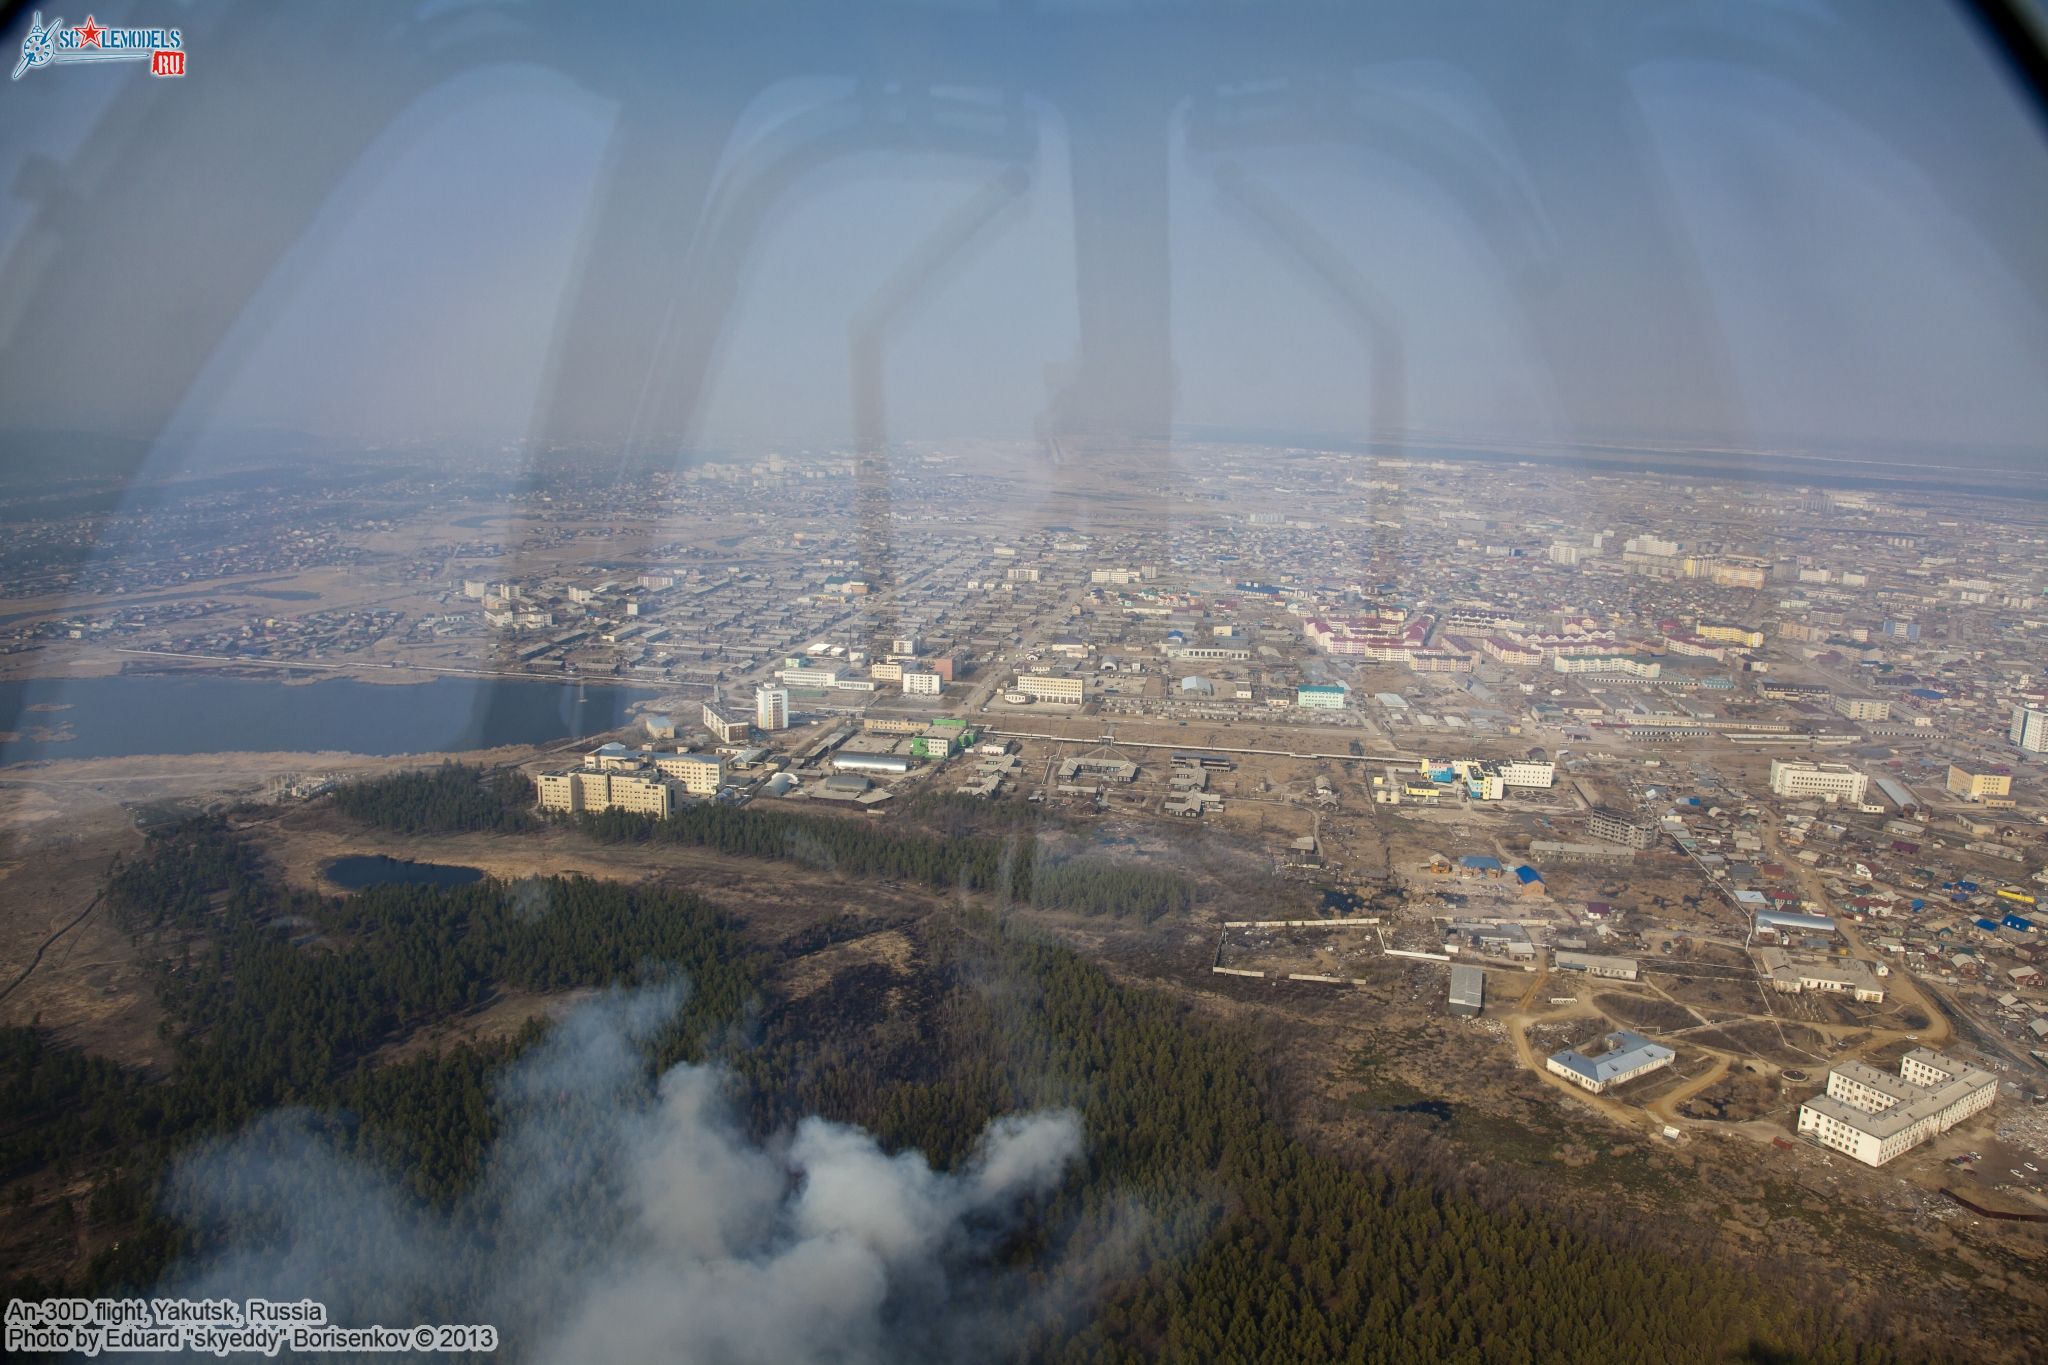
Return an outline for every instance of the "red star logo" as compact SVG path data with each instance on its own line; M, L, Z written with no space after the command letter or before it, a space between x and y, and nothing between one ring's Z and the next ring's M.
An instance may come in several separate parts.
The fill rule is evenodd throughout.
M100 38L104 31L96 23L95 19L90 14L84 24L77 27L80 48L101 46Z

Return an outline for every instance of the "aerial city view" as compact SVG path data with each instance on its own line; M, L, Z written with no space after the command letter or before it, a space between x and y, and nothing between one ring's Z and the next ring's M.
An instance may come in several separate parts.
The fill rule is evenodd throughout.
M2017 9L1691 6L1340 18L1315 6L775 4L746 15L650 17L645 38L697 84L649 82L648 56L561 54L544 15L493 14L489 54L457 57L445 13L309 8L352 59L408 48L345 89L237 34L238 5L9 22L22 55L0 144L0 812L0 1263L10 1358L426 1358L558 1362L2035 1360L2048 1323L2048 111ZM155 177L166 147L213 173L210 190ZM147 265L120 289L61 260Z

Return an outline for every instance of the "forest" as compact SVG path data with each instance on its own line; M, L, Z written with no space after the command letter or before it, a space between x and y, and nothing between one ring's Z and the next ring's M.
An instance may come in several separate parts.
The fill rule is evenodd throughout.
M454 887L385 886L340 899L287 889L268 876L252 846L217 817L203 817L153 834L144 856L112 873L107 898L117 921L149 951L153 985L165 1016L161 1030L176 1059L169 1080L159 1082L56 1046L35 1028L0 1030L0 1179L49 1168L58 1176L91 1169L99 1178L93 1215L137 1226L87 1274L88 1288L148 1282L178 1245L177 1230L147 1216L168 1157L195 1137L233 1130L282 1105L351 1115L350 1145L407 1156L408 1178L423 1195L446 1197L460 1187L489 1138L485 1075L507 1049L456 1049L393 1067L374 1064L380 1048L481 1005L504 988L548 992L682 974L692 985L681 1013L658 1043L650 1066L699 1055L714 1032L739 1016L758 991L756 958L725 914L684 892L563 877ZM446 1122L453 1113L486 1125Z
M1023 821L991 833L991 819L960 804L926 798L915 806L918 819L939 827L930 832L897 824L881 826L830 815L693 802L663 821L623 811L578 815L573 825L598 842L679 844L740 856L787 860L861 876L898 879L933 889L982 892L1016 904L1147 922L1193 906L1196 883L1176 873L1091 857L1060 856ZM447 763L439 768L372 778L340 788L334 798L338 811L373 826L402 833L515 830L537 825L530 784L517 774Z
M518 772L447 762L435 768L398 772L344 785L333 793L334 804L344 815L399 833L478 831L512 832L540 823L533 809L531 784Z
M161 834L109 884L124 924L158 952L158 982L176 1060L169 1080L151 1080L58 1046L34 1029L0 1034L0 1153L8 1180L89 1177L95 1192L73 1216L121 1242L67 1290L146 1286L192 1244L189 1231L157 1214L154 1184L174 1150L282 1104L309 1105L349 1148L396 1170L423 1201L445 1206L469 1189L494 1133L491 1077L542 1034L538 1023L500 1042L380 1061L386 1043L477 1002L498 984L542 991L681 970L697 984L680 1019L648 1048L648 1074L680 1057L720 1057L751 1131L769 1135L814 1112L869 1128L891 1149L918 1148L950 1167L991 1117L1045 1105L1072 1105L1085 1118L1087 1158L998 1255L1031 1283L1085 1283L1087 1296L1027 1295L1016 1306L1015 1358L1058 1362L1217 1361L1884 1361L1911 1354L1819 1293L1800 1294L1661 1230L1595 1224L1460 1186L1394 1156L1344 1164L1288 1132L1257 1037L1153 990L1131 987L1015 918L953 908L917 921L918 981L906 997L855 972L802 999L777 999L770 964L717 909L674 891L563 879L454 888L386 888L338 901L282 889L232 828L204 819ZM859 935L858 923L825 916L776 950L787 956ZM926 880L916 857L853 841L827 849ZM800 827L744 822L699 826L706 841L793 835ZM976 855L929 870L958 884L1015 873Z

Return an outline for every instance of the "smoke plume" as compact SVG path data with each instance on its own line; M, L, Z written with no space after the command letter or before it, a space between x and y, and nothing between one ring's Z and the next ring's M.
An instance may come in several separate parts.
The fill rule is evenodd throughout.
M475 1189L448 1214L423 1205L382 1171L350 1156L312 1114L279 1113L182 1161L171 1179L171 1209L216 1249L180 1269L162 1291L193 1296L320 1300L342 1325L491 1322L500 1328L504 1358L552 1362L889 1362L987 1356L1025 1295L990 1259L1024 1199L1050 1191L1082 1148L1079 1119L1065 1110L996 1119L958 1170L938 1172L916 1151L889 1154L866 1132L813 1117L765 1144L749 1139L731 1113L718 1067L680 1064L648 1088L640 1047L673 1017L682 996L673 986L605 995L571 1013L498 1084L499 1132Z

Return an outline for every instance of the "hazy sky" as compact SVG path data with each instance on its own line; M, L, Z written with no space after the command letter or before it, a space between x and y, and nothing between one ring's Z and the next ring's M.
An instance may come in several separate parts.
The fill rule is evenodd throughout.
M98 6L100 22L183 22L192 74L177 83L118 66L39 70L0 91L0 425L194 434L272 424L365 438L424 433L843 448L854 440L849 327L880 315L889 436L1028 435L1167 370L1175 424L1363 434L1389 426L1502 440L1703 439L1743 444L1923 447L1938 461L1976 444L2042 448L2048 428L2048 156L2033 113L1960 18L1935 4L1619 4L1378 6L1060 3L991 30L982 4L732 6L751 19L654 16L600 39L572 6L312 6L297 29L266 7ZM918 101L874 93L887 82L986 91L1014 136L965 151L944 144L972 110L921 125ZM1029 173L1015 198L987 189L1010 163ZM1263 129L1218 147L1216 128Z

